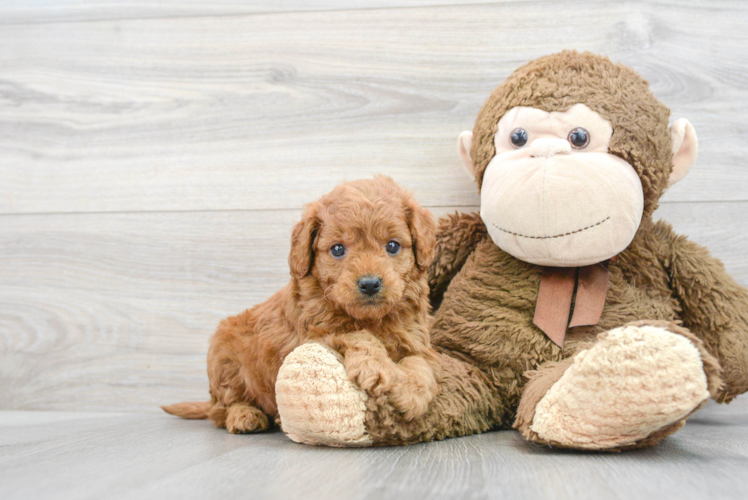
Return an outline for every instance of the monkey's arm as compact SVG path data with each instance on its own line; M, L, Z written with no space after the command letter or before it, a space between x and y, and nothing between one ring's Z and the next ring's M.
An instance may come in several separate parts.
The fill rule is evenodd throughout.
M722 262L710 255L707 249L690 241L685 237L676 234L668 224L659 221L656 227L667 243L663 262L670 275L672 289L682 308L682 317L685 326L704 341L709 351L717 357L722 368L725 385L716 398L720 402L728 402L738 395L748 391L748 291L737 283L725 270Z
M439 307L444 293L452 279L459 271L478 243L487 237L487 231L478 213L456 213L439 218L436 241L435 258L428 271L428 279L430 291L430 298L432 306L435 310Z

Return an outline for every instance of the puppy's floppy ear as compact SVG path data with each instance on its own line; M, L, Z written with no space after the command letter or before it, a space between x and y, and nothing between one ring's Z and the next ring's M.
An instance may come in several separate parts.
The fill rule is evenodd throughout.
M421 207L412 196L408 196L405 201L405 211L408 225L410 230L415 258L418 269L423 271L429 267L433 260L435 255L436 231L436 224L435 219L430 211Z
M289 265L291 274L294 278L299 279L303 278L310 272L314 257L314 241L321 225L321 221L318 214L319 210L319 203L314 203L305 207L302 214L302 218L293 228L291 242L291 248L289 256Z

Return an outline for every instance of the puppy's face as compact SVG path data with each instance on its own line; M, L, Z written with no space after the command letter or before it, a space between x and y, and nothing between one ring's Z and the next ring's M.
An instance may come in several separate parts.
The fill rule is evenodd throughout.
M413 282L421 277L433 257L435 223L431 214L417 205L410 195L389 179L378 178L372 180L351 182L340 186L308 208L299 226L310 232L308 265L303 261L297 270L306 267L304 274L314 277L323 291L325 299L354 318L361 320L374 320L382 318L395 308L405 295L414 292ZM302 237L293 239L290 261L293 267L296 245L304 245Z
M351 316L358 319L377 319L387 314L402 297L406 284L415 266L412 241L407 223L401 210L388 204L372 207L364 204L357 210L328 211L323 218L315 246L315 257L313 273L325 291L325 297L347 312Z

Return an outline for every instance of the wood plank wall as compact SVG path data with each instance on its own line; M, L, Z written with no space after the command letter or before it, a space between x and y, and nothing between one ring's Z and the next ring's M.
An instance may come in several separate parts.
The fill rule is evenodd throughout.
M459 132L470 128L484 99L514 68L536 57L570 47L605 54L640 71L676 117L689 117L700 137L700 157L690 175L666 195L658 215L712 250L743 285L748 285L748 160L748 4L738 1L596 1L462 2L455 0L201 1L0 0L0 409L123 411L158 411L157 404L207 397L205 358L208 338L218 321L268 297L286 282L290 229L304 205L342 181L384 172L409 188L438 215L477 206L476 190L462 172L454 145Z

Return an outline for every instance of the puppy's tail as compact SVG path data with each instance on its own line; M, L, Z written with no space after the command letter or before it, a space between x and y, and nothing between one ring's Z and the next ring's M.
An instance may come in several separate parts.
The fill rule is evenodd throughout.
M208 411L212 405L210 401L205 402L186 402L160 407L167 413L187 419L208 419Z

